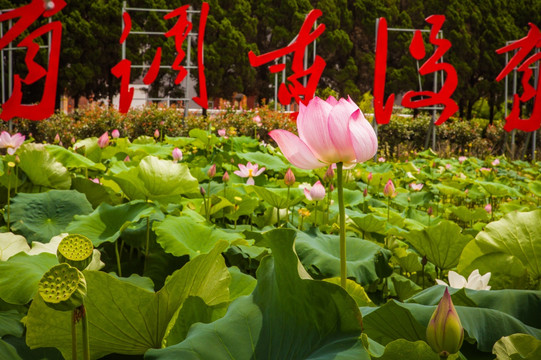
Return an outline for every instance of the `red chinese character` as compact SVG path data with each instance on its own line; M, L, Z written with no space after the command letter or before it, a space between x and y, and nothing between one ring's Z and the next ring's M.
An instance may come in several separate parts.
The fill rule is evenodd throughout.
M293 74L287 77L289 84L281 83L279 87L278 96L279 102L283 105L287 105L291 103L293 97L299 105L301 101L305 104L308 104L309 100L313 98L320 78L326 63L320 56L316 56L312 65L306 69L304 67L304 60L305 50L309 44L316 40L325 31L325 25L321 24L312 32L310 32L315 22L322 14L321 10L315 8L307 16L302 26L296 39L288 46L268 53L256 56L251 50L248 55L250 64L255 67L263 65L288 54L293 53L292 68ZM285 64L277 64L269 66L270 73L277 73L285 69ZM299 80L305 76L310 76L305 87Z
M446 74L445 80L439 92L429 91L408 91L404 96L401 103L403 107L414 108L427 107L442 104L444 108L435 124L440 125L458 111L458 106L451 96L456 88L458 81L456 70L451 65L440 60L451 46L450 41L437 38L438 34L445 20L445 15L432 15L425 20L433 25L430 33L429 40L431 44L435 45L435 53L418 69L421 76L443 70ZM377 123L382 124L387 124L391 116L394 94L389 95L384 107L383 103L387 52L387 23L382 17L379 24L377 36L374 88L374 107ZM417 60L423 59L426 53L421 31L417 29L410 45L410 54ZM411 99L419 96L424 98L417 100Z
M171 68L179 72L175 80L175 84L179 85L189 72L180 64L186 55L182 48L182 44L187 37L192 28L193 24L188 21L187 11L190 5L184 5L172 11L164 16L165 21L178 16L178 18L175 24L165 35L167 37L174 37L177 54ZM198 39L198 62L199 92L200 96L191 99L204 109L208 108L208 101L206 85L206 78L204 73L203 54L203 44L206 22L208 16L209 8L209 4L203 1L200 15ZM123 58L111 71L116 77L121 78L121 85L119 107L120 113L127 113L133 99L134 89L129 87L131 70L131 61ZM156 78L160 69L161 61L162 48L158 46L156 53L149 69L142 81L147 85L151 84ZM131 29L131 19L128 13L124 13L123 16L125 27L120 39L121 44L125 41Z
M51 116L54 112L62 29L62 25L58 20L40 27L26 36L22 41L18 43L17 47L27 48L25 62L28 72L23 79L20 74L13 74L13 89L11 97L3 104L0 118L7 121L15 117L19 117L34 120L42 120ZM0 22L17 18L15 23L0 40L0 49L4 48L30 27L40 16L51 17L67 5L63 0L53 0L45 2L41 0L34 0L29 4L4 13L0 15ZM33 105L22 105L22 84L30 85L43 78L45 76L44 90L40 102ZM49 52L48 70L44 68L34 60L39 50L39 44L33 41L38 38L50 32L51 34L51 41Z
M507 132L516 129L522 130L527 132L539 130L541 123L541 77L539 77L535 89L530 83L532 76L532 70L530 66L541 59L541 52L536 52L526 60L523 59L533 50L541 47L541 34L539 30L535 25L530 23L530 29L526 37L515 41L508 45L495 51L499 54L505 53L510 51L517 50L515 54L495 80L499 81L503 79L515 68L523 74L521 82L523 87L523 91L522 95L514 94L513 105L511 112L507 117L504 128ZM530 100L535 97L533 110L529 119L520 119L520 112L522 103ZM522 64L519 63L524 60Z

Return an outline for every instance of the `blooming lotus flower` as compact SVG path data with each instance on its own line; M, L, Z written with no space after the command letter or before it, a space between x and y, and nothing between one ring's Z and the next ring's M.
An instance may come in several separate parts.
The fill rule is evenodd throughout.
M430 320L427 327L426 334L427 342L436 353L445 358L449 355L457 353L461 348L464 336L464 330L461 324L460 319L453 304L452 299L446 287L444 294Z
M488 285L491 275L490 271L481 276L479 270L475 269L469 276L467 280L459 274L453 271L449 271L448 277L449 281L449 286L459 289L462 288L466 288L474 290L490 290L491 286ZM441 280L436 279L437 284L447 286L447 284Z
M393 183L391 179L389 179L385 186L383 191L384 195L385 196L390 197L392 197L396 196L396 191Z
M119 138L120 134L118 129L114 129L112 132L112 137L115 139Z
M238 164L239 170L234 171L234 174L244 178L248 178L247 182L245 183L248 185L254 185L255 183L253 177L258 176L265 170L265 167L260 168L260 170L258 164L251 164L251 162L249 162L245 165L241 164Z
M19 134L21 133L17 133L12 136L7 132L6 131L2 131L0 135L0 148L7 148L7 152L9 155L13 155L18 148L24 143L25 137L26 136Z
M219 129L218 131L218 135L221 137L225 137L226 135L226 129Z
M494 166L496 166L500 164L500 160L497 158L494 160L493 160L491 164Z
M331 96L325 101L315 96L307 105L300 104L297 120L298 136L286 130L273 130L269 134L277 143L285 157L295 166L304 169L316 169L330 164L342 162L346 166L351 166L356 163L363 162L373 157L377 150L377 138L375 132L358 107L350 98L337 100Z
M414 190L416 191L420 191L423 188L424 184L422 184L410 183L410 187Z
M484 208L486 212L490 214L491 212L492 214L492 207L490 203L488 203Z
M288 169L284 177L284 183L288 186L292 186L295 182L295 177L290 167Z
M459 163L462 164L466 159L467 161L467 157L465 156L460 156L458 159Z
M447 170L451 170L452 169L452 165L450 164L446 164L445 167Z
M172 152L173 161L176 162L182 160L183 155L181 150L178 148L174 148Z
M321 183L319 180L311 187L310 191L308 188L304 188L304 193L306 198L311 201L319 201L324 199L325 195L325 188Z
M101 148L105 148L109 143L109 137L108 132L105 132L99 137L97 142L99 147Z
M382 163L386 161L387 160L383 157L379 157L378 159L379 160L377 161Z
M253 117L254 124L255 122L257 126L260 127L262 126L261 119L259 115L257 115Z

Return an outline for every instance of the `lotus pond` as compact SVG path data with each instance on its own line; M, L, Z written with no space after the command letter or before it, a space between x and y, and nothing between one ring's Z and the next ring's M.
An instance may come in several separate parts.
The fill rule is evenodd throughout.
M461 286L447 288L464 330L464 342L459 352L448 359L541 359L541 190L540 163L508 161L504 158L440 158L430 151L407 155L396 161L369 161L344 171L343 190L346 216L347 286L340 287L339 214L334 169L304 170L291 166L278 148L249 137L227 137L195 128L188 137L141 137L132 141L122 137L81 139L68 149L57 145L27 142L0 161L0 198L4 209L0 248L0 359L71 359L73 346L81 359L86 340L93 359L440 359L426 342L428 323L447 287L439 284L462 281ZM44 291L66 291L70 300L50 305ZM66 234L89 239L92 246L68 243ZM69 283L55 282L62 267L68 267ZM65 310L80 306L84 297L84 314ZM68 257L72 266L58 262ZM391 179L394 189L385 188Z

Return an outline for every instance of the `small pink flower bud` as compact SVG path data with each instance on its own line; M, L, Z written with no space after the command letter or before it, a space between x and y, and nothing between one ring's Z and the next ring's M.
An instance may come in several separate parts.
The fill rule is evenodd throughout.
M464 331L458 314L454 306L450 295L446 287L444 294L432 316L427 326L426 335L427 342L440 357L447 357L448 355L457 353L460 349L462 345L464 337Z
M304 192L304 193L307 199L312 201L319 201L325 198L325 189L324 187L319 180L312 186L312 187L309 191L305 187Z
M363 195L365 198L368 194L368 191L366 187L363 191Z
M368 172L370 173L367 175L367 181L370 182L372 180L373 176L372 172Z
M105 148L109 143L109 137L108 132L105 132L99 137L97 142L99 147L101 148Z
M328 182L333 180L335 173L332 164L328 167L328 168L323 178L324 182Z
M205 196L206 194L206 192L204 188L202 187L200 187L200 192L202 196Z
M214 164L208 169L207 174L207 175L209 178L213 178L215 176L216 172L216 165Z
M396 194L395 187L391 179L389 179L385 186L383 191L384 195L385 196L390 197L394 197Z
M127 155L124 160L124 162L130 162L131 160L129 156L130 155Z
M154 133L154 137L157 138L159 138L160 134L159 130L157 128Z
M112 132L112 138L116 139L120 137L120 134L118 129L114 129Z
M287 187L288 186L292 186L295 182L295 177L291 169L292 168L289 168L286 173L284 177L284 181Z
M431 207L430 206L427 210L427 213L430 217L433 213L433 208Z
M54 138L54 143L59 143L60 141L60 137L58 133L57 133Z
M174 148L172 152L173 161L176 162L182 160L183 155L181 150L178 148Z
M490 203L488 204L484 207L484 208L486 212L490 214L491 212L492 214L492 207Z
M226 170L222 178L222 181L225 183L229 182L230 178L228 173Z

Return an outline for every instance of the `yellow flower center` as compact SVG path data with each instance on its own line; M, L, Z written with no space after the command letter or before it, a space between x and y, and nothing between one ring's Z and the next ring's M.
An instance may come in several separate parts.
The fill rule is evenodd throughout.
M253 169L248 169L248 175L249 177L253 177Z

